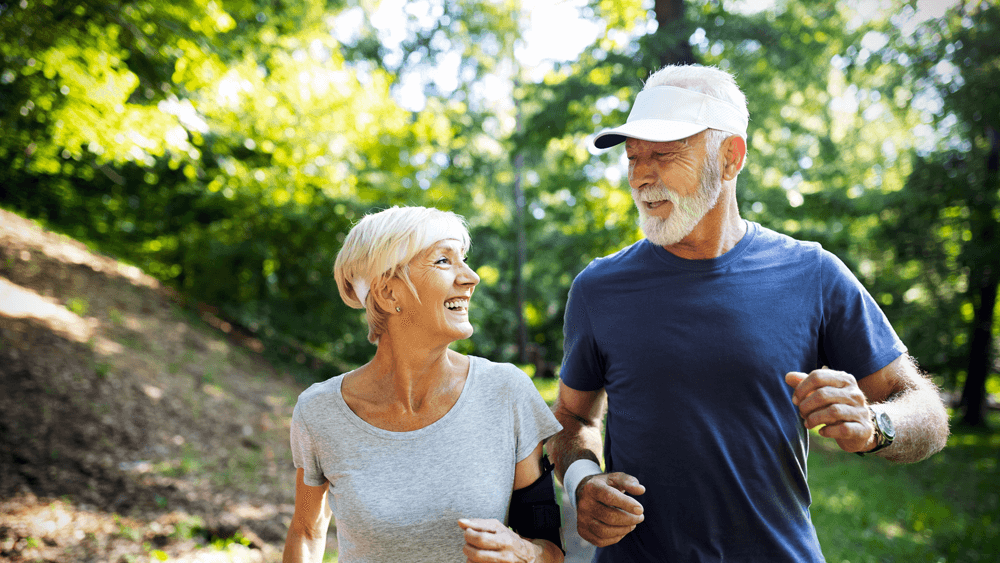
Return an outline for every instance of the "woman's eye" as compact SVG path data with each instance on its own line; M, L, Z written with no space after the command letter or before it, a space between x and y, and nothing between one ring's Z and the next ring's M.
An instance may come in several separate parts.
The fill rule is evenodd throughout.
M439 264L448 263L448 261L449 261L447 257L440 257L435 263L435 264Z

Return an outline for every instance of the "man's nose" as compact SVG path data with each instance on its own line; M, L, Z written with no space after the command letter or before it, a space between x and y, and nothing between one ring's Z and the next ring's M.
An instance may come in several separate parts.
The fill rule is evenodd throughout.
M655 182L655 178L654 169L647 160L637 156L630 161L628 179L630 187L637 190L647 187Z

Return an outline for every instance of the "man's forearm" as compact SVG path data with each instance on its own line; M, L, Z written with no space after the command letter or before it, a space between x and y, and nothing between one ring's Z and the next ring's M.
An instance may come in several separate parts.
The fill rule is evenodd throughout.
M896 435L892 444L883 450L873 454L897 463L910 463L923 460L944 448L949 434L948 415L936 386L923 376L918 375L909 382L909 388L879 405L889 416L892 420Z
M546 446L550 459L555 467L556 476L562 482L566 471L573 462L580 459L589 459L600 465L600 453L602 449L602 439L603 431L600 422L593 423L556 406L555 416L563 427L561 431L548 440Z

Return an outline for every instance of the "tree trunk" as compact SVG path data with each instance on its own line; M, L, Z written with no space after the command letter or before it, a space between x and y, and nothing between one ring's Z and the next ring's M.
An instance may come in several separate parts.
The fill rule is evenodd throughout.
M514 160L515 175L514 182L516 251L515 289L518 318L517 338L518 362L524 364L528 362L528 356L527 327L524 313L525 299L525 291L523 273L527 257L524 212L525 214L525 199L522 184L523 155L519 153Z
M985 272L983 283L979 286L979 302L975 312L975 318L972 330L967 376L963 390L961 401L963 410L962 423L971 426L982 426L985 422L986 382L991 366L992 330L998 285L998 276L991 272Z
M978 230L983 235L977 243L983 251L977 255L985 263L974 265L970 278L975 305L974 320L970 342L968 370L960 404L963 409L962 423L972 426L980 426L985 424L986 383L992 364L991 360L993 347L992 330L998 289L1000 285L1000 266L997 259L997 223L993 215L993 202L991 197L987 202L973 202L973 217L978 215L983 223ZM1000 136L990 127L987 132L991 147L987 160L987 168L983 194L991 194L996 191L1000 182Z
M654 9L658 27L652 46L659 52L659 62L661 66L673 64L692 64L696 63L689 41L691 31L684 17L684 0L655 0Z

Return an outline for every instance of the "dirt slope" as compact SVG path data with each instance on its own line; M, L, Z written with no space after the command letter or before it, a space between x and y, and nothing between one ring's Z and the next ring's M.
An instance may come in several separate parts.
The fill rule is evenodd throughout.
M179 307L169 292L139 270L90 252L82 243L41 229L34 223L0 209L0 561L277 561L293 507L294 474L288 449L288 422L294 402L304 385L275 370L227 333L228 325L206 312L200 319Z

